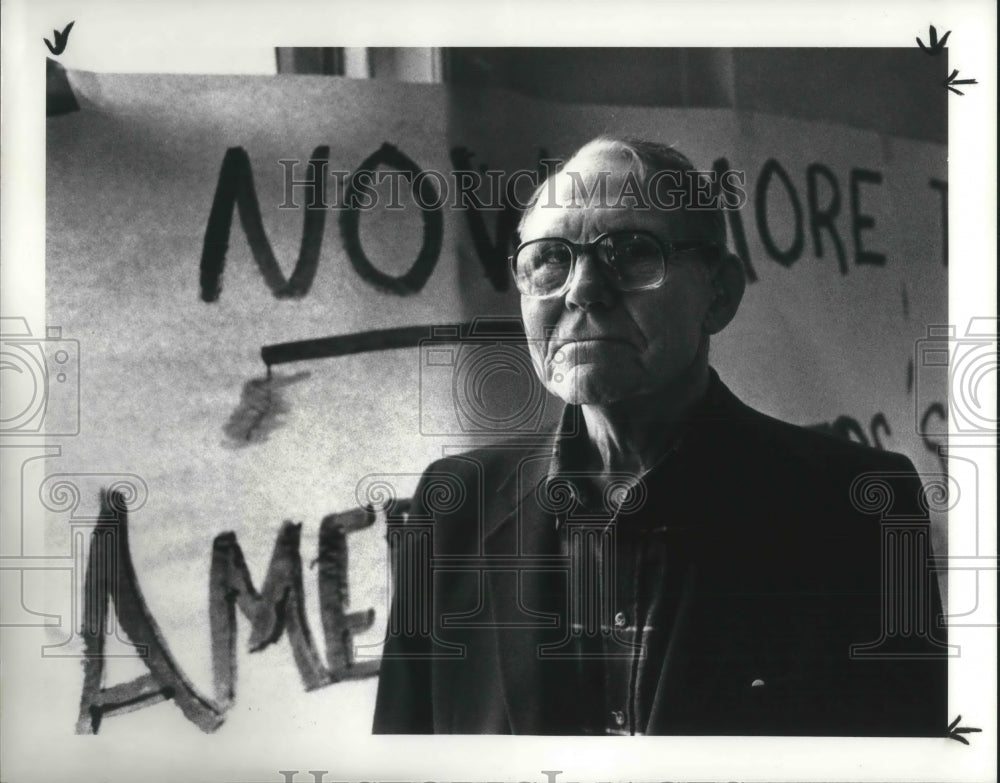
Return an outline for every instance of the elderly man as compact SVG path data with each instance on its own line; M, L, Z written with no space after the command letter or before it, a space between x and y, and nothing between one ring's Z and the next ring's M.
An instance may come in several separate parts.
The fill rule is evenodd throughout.
M438 461L427 470L416 491L407 526L429 532L417 565L396 573L396 592L381 671L374 729L383 733L943 735L947 724L946 656L936 624L940 610L937 587L918 546L903 551L916 578L901 586L888 575L879 509L858 502L858 481L877 478L916 538L926 535L920 483L909 460L777 421L740 403L709 365L709 340L735 316L745 288L742 262L728 251L722 209L698 209L684 197L668 210L666 189L689 180L692 164L674 149L647 142L601 138L584 146L537 192L520 225L521 243L512 260L530 352L540 381L567 404L550 446L543 450L506 443ZM437 490L449 485L453 501L445 507Z

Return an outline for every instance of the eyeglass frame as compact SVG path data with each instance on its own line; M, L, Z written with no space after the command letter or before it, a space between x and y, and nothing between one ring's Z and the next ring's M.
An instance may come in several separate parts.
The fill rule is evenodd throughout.
M522 296L535 300L549 299L564 295L569 290L579 256L585 250L595 252L599 243L611 236L626 234L638 235L651 239L659 249L662 260L662 270L660 278L657 282L634 288L621 289L614 277L606 275L619 293L639 292L657 289L663 285L666 279L669 259L684 253L706 248L719 249L718 244L709 240L687 240L671 241L663 240L652 232L641 229L620 229L601 233L591 242L577 243L562 237L542 237L522 242L508 258L515 285ZM572 253L569 270L565 282L557 289L551 293L538 295L525 293L518 284L517 265L517 257L525 247L542 241L559 242L569 247ZM611 263L602 259L595 253L594 257L604 265L615 271Z

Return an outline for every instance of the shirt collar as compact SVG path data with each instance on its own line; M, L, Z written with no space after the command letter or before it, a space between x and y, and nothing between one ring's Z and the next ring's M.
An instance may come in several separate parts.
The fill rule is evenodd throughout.
M617 509L613 498L605 499L599 497L596 488L587 479L584 469L590 443L581 406L566 404L553 438L547 471L542 481L548 485L545 491L554 497L572 493L572 504L585 509L602 510L605 519ZM644 475L639 477L623 474L615 485L624 488L644 479L687 448L692 442L699 439L701 425L715 417L715 413L724 400L725 388L714 369L709 368L710 377L706 391L682 425L672 444ZM561 527L567 515L559 512L556 516L556 528Z

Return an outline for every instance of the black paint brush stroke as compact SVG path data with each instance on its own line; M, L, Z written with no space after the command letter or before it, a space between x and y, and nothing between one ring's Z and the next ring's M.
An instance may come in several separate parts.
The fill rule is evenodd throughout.
M381 164L406 173L412 189L417 178L422 171L418 165L401 151L389 143L383 143L379 149L362 161L354 175L348 180L344 195L345 207L340 216L340 224L343 246L354 269L361 278L382 292L402 296L414 294L422 289L433 272L441 251L444 230L441 195L427 177L421 178L417 192L410 193L420 208L423 224L423 238L418 256L407 272L399 276L388 275L375 267L364 252L360 236L360 217L362 209L357 202L364 197L359 192L359 174L370 176Z
M269 288L277 298L300 298L309 291L317 270L323 238L327 209L325 205L325 171L329 156L329 146L317 146L308 164L308 181L313 189L313 200L305 209L300 250L291 278L286 279L275 256L265 230L255 189L249 156L242 147L229 147L224 157L205 233L200 268L201 299L205 302L217 301L221 292L226 253L228 249L234 206L238 209L240 220L253 256Z
M481 339L487 337L512 342L521 342L526 339L519 321L508 319L478 319L472 322L444 325L423 325L374 330L307 340L261 346L262 359L269 369L274 365L299 361L329 358L353 354L395 349L417 347L424 341L434 338L446 333L454 335L453 342L459 342L471 336Z

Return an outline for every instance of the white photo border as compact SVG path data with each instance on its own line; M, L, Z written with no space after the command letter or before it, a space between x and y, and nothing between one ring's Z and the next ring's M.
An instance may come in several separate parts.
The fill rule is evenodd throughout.
M2 30L2 284L2 313L25 316L34 332L45 329L45 53L39 38L73 18L77 23L75 49L110 54L114 48L142 50L155 61L155 51L180 46L452 46L839 46L906 47L933 22L939 31L950 30L950 65L979 80L961 96L949 95L949 160L950 210L949 321L960 326L977 316L996 317L996 9L992 3L832 3L753 2L550 4L520 0L477 6L455 2L404 3L278 2L130 3L101 0L71 3L4 0ZM996 631L991 628L952 629L949 641L962 646L962 657L950 667L950 715L982 729L967 745L945 739L799 738L712 738L374 737L339 741L333 727L323 748L294 734L246 739L221 733L176 741L158 736L142 747L120 747L109 735L63 738L64 719L49 715L50 734L38 733L36 721L19 721L18 715L46 709L33 695L33 678L43 675L34 629L8 629L3 635L3 777L17 783L54 780L127 780L284 781L280 770L301 770L295 780L313 780L308 770L327 770L325 781L454 780L549 781L544 771L561 771L556 782L674 780L837 780L974 781L996 776ZM996 554L996 486L992 484L992 508L979 509L992 538L981 542L981 552ZM996 449L984 449L979 471L986 481L996 482ZM8 499L18 490L18 477L5 470L2 490ZM982 594L996 619L995 590Z

